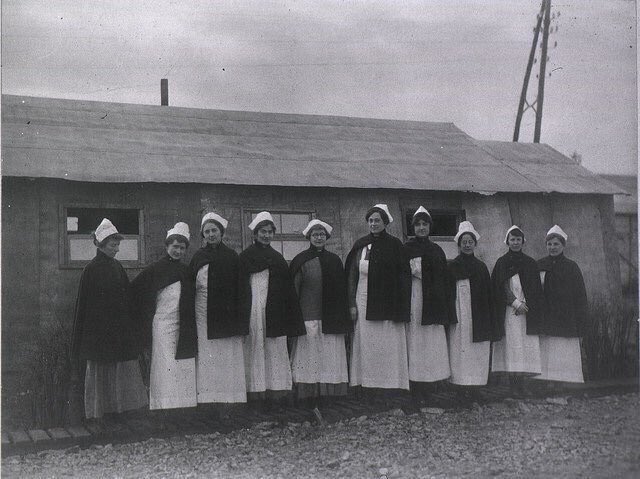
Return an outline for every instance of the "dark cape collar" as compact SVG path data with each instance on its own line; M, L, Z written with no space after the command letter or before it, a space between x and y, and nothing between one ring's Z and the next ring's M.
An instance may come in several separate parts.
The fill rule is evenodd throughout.
M413 258L425 256L433 256L439 252L440 248L428 238L413 237L408 240L405 244L405 249L410 259Z
M296 256L292 261L289 267L293 277L305 263L315 258L321 258L320 262L323 263L323 259L328 256L328 252L324 248L320 249L316 248L312 244L308 249L303 251Z
M383 230L380 234L376 236L371 233L365 236L358 239L354 244L351 251L356 251L370 244L383 243L390 241L393 237L388 234L386 230Z
M192 269L192 274L195 276L200 269L205 265L219 262L221 258L230 255L234 255L234 252L222 242L217 245L212 245L208 244L197 251L192 258L190 265Z
M188 269L186 265L179 260L175 260L167 254L150 267L154 273L151 277L153 282L153 290L156 292L176 282L185 282L188 278Z
M255 242L244 250L241 254L245 266L249 273L256 273L280 264L285 261L281 254L276 251L269 245L265 245Z
M449 263L449 268L454 279L457 280L468 279L472 277L477 277L487 268L480 260L476 258L474 254L465 254L461 253Z
M567 261L568 261L563 252L559 255L555 256L550 256L550 255L539 260L538 263L540 270L545 271L551 271L554 267Z

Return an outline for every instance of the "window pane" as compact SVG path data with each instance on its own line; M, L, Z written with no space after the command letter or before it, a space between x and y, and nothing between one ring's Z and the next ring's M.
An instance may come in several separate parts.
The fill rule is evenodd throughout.
M301 234L304 229L307 225L310 219L310 214L288 214L282 213L282 228L279 232L283 234Z
M80 208L67 208L67 231L70 235L75 234L82 234L84 235L93 233L104 217L107 218L113 223L120 233L125 234L139 235L139 211L136 209Z
M455 236L457 232L457 227L458 227L456 214L433 214L432 217L433 221L433 225L430 234L434 236Z
M283 241L283 255L286 261L290 261L299 253L305 250L309 247L309 243L306 241Z
M116 256L117 259L123 261L138 261L138 240L125 238L121 241L120 246L119 252Z
M69 260L91 260L96 254L96 247L93 243L93 239L70 238L69 243Z
M73 261L87 261L93 259L96 254L96 247L91 238L74 238L72 235L69 239L69 259ZM138 240L136 239L125 238L120 243L120 248L118 253L115 258L122 261L138 261Z
M446 212L431 211L431 214L433 223L430 232L430 236L448 236L452 237L456 235L459 222L464 217L462 212L458 211ZM412 208L405 211L405 215L407 232L407 237L416 236L412 225L413 215L416 208Z

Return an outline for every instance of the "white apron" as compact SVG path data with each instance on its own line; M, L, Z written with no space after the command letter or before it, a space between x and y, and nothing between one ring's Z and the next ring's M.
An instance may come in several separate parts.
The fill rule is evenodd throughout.
M541 367L539 337L535 335L526 335L526 315L515 315L515 309L510 305L506 305L504 325L505 329L505 335L500 341L493 343L492 364L491 371L496 372L508 372L541 374ZM518 300L525 301L525 299L519 276L518 273L509 279L510 289Z
M300 336L293 339L292 355L291 359L292 377L294 383L322 383L335 384L348 382L348 372L346 360L345 334L322 334L322 321L305 321L306 335Z
M449 326L449 354L451 370L450 382L459 385L486 385L488 379L490 355L490 341L473 342L473 333L470 282L468 278L456 281L456 312L458 323Z
M359 265L359 278L356 295L356 302L358 314L358 319L355 325L352 347L352 355L350 369L350 385L374 388L401 389L409 390L409 380L406 336L404 323L396 323L392 321L366 321L368 276L369 260L365 259L367 248L363 248Z
M152 351L150 371L150 409L163 409L197 406L196 389L195 359L191 358L178 360L175 359L180 326L179 305L181 290L181 283L177 281L158 292L156 300L156 311L153 319L152 330Z
M446 334L444 325L422 325L423 301L421 257L411 259L412 285L411 308L411 321L406 328L406 336L408 348L409 370L409 380L416 382L433 382L446 379L450 376L450 369Z
M282 390L292 390L292 380L291 371L287 348L287 340L286 336L270 338L266 336L266 307L269 279L269 269L258 272L251 274L250 278L252 298L249 335L244 338L244 351L246 386L248 392L263 392L267 390L277 391Z
M540 348L542 373L534 378L536 379L582 383L584 382L581 357L580 340L578 337L560 337L540 335ZM540 271L541 281L544 286L545 271Z
M210 265L205 265L197 272L196 283L195 308L198 342L198 352L196 365L197 379L197 403L228 403L247 402L244 364L243 336L208 340L207 329L208 271Z

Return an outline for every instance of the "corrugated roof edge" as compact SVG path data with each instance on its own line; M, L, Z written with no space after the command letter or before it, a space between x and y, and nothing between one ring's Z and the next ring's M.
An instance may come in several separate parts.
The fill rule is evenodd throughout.
M243 110L230 110L211 108L203 108L175 106L171 105L166 106L138 103L106 102L94 100L82 100L70 98L59 98L2 94L2 104L15 105L26 100L36 102L32 107L50 106L51 102L58 102L62 103L73 102L74 106L71 110L83 110L82 105L86 105L86 110L91 111L95 109L106 109L110 108L124 110L132 108L147 110L154 115L161 111L166 117L168 113L173 113L180 117L197 117L196 113L213 116L218 115L234 115L245 121L251 120L256 121L266 121L280 123L303 123L319 125L348 125L350 120L356 123L365 122L371 127L378 122L380 127L388 128L390 121L404 128L411 126L421 130L425 124L451 126L458 130L460 129L452 122L443 122L408 120L389 118L377 118L350 116L327 115L284 112L267 112ZM290 121L278 121L277 117L285 118Z
M584 167L575 163L568 157L549 145L544 143L532 143L514 142L491 140L480 140L474 139L474 142L486 152L508 168L513 169L508 163L511 162L515 163L516 159L510 159L504 158L496 152L496 147L505 147L516 150L524 148L528 149L549 149L555 154L564 158L597 184L602 187L603 191L594 192L593 194L614 194L629 195L630 193L622 188L617 184L608 180ZM549 190L547 193L553 193L558 191ZM532 182L534 180L528 177Z

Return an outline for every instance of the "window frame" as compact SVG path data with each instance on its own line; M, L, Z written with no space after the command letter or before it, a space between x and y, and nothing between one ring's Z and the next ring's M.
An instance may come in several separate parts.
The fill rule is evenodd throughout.
M429 212L432 216L441 215L456 215L456 232L452 235L429 235L430 239L435 242L437 241L444 242L449 241L453 242L456 233L460 223L466 220L466 213L464 209L458 208L447 209L445 208L439 208L437 209L429 210ZM405 207L403 210L403 234L407 240L416 236L408 234L408 228L409 226L407 216L414 213L418 209L418 205L414 207Z
M145 263L145 225L144 206L137 204L105 203L68 202L59 204L59 269L82 269L92 260L71 260L69 257L69 237L67 229L67 215L68 209L115 209L138 210L138 227L139 231L138 235L126 234L121 235L126 239L138 239L138 261L124 260L118 260L125 269L139 269L143 267ZM81 239L89 239L90 235L83 234L73 235Z
M243 250L253 243L252 238L252 233L248 226L252 220L251 215L263 211L269 211L272 215L277 214L288 214L309 215L310 221L316 218L316 211L309 209L293 208L271 209L265 210L264 208L242 207L241 210L242 218L244 219L242 227L242 248ZM275 233L272 241L294 241L307 243L309 241L303 236L298 234L284 233L280 233L276 227L276 233ZM292 260L285 260L289 263Z

